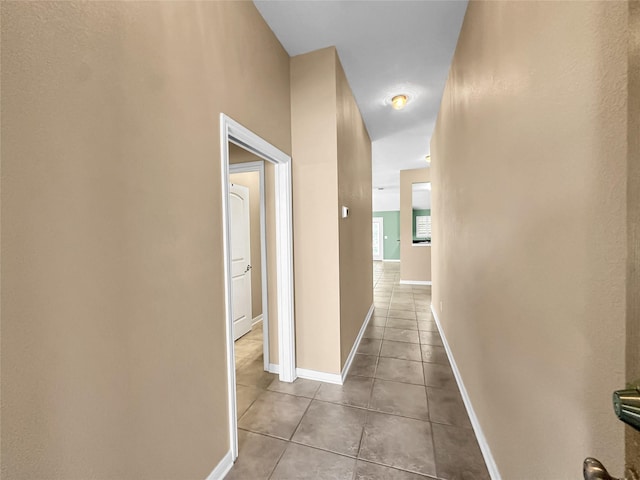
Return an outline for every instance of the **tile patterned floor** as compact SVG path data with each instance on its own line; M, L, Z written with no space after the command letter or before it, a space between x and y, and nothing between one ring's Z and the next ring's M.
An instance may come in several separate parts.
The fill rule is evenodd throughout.
M476 440L438 332L430 312L430 287L399 285L399 264L374 262L374 289L375 313L365 333L345 384L340 386L299 379L292 384L280 383L276 376L262 371L262 332L259 326L236 343L236 353L239 441L239 457L226 479L275 480L418 480L427 478L449 480L484 480L490 478Z

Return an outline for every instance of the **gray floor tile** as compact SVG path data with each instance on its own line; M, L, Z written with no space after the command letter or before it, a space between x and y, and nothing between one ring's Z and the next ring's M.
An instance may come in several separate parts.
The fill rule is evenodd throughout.
M278 461L288 445L285 441L249 432L242 430L238 430L238 436L239 456L233 467L226 476L224 480L245 480L250 478L254 480L267 480L276 466Z
M417 330L399 329L397 328L385 327L384 332L384 339L387 340L402 342L412 343L419 344L419 335Z
M237 384L236 388L237 418L240 418L248 409L251 405L265 390L248 386Z
M384 328L382 327L378 327L370 325L368 325L363 334L363 338L368 338L381 339L383 338Z
M288 447L277 466L270 480L352 480L353 474L355 467L355 459L301 445L291 443Z
M437 324L433 321L426 321L418 320L417 323L418 325L418 329L422 331L427 331L438 332Z
M375 373L378 357L376 356L368 355L356 354L353 361L349 371L349 376L356 375L356 376L373 377Z
M466 409L457 389L443 389L427 387L427 393L429 405L429 415L432 422L457 426L467 428L472 428Z
M412 285L412 290L415 296L416 294L423 295L430 295L431 293L431 286L429 285Z
M253 326L249 333L240 338L244 339L257 341L262 342L263 340L263 324L264 323L260 322L259 323Z
M277 378L269 385L268 390L298 396L310 398L314 397L321 384L321 382L314 381L301 378L297 378L294 382L282 382Z
M423 476L389 467L358 460L356 464L356 472L354 480L428 480Z
M390 302L392 294L392 289L385 288L389 285L387 284L381 284L378 291L378 289L374 290L374 299L377 300L386 301Z
M316 399L335 403L366 408L369 404L373 382L373 378L362 377L349 375L343 385L336 385L326 383L322 384L316 395Z
M424 420L429 420L426 390L424 386L401 383L375 379L370 404L370 409L386 413Z
M235 342L234 346L235 354L238 356L245 356L250 355L254 357L254 359L261 355L263 351L263 344L262 339L257 340L253 340L248 338L243 337Z
M374 315L371 319L369 323L369 325L379 327L383 327L387 324L387 319L386 315L384 316L378 316Z
M308 406L311 400L306 398L272 392L266 392L260 396L240 419L238 423L239 428L245 429L253 432L265 434L288 440L293 434Z
M375 378L413 384L424 385L424 375L422 367L422 363L418 362L403 360L392 358L380 357L375 374Z
M446 425L432 424L436 461L436 468L438 477L447 480L464 480L468 479L479 480L491 480L475 436L472 430Z
M379 355L382 339L362 338L360 344L358 348L357 353L369 355Z
M432 363L436 363L445 365L449 365L448 357L444 348L439 346L421 345L422 355L424 362Z
M389 317L386 326L392 328L397 328L411 330L418 330L418 326L417 322L413 320L399 319Z
M266 389L277 376L264 371L264 366L262 358L260 358L246 365L242 366L236 370L236 383L240 385L250 386L259 388Z
M394 301L398 303L409 303L413 304L414 300L414 296L412 291L402 292L397 291L397 287L395 290L394 288L394 292L392 295L391 301Z
M420 331L419 334L420 342L421 344L437 346L443 346L443 343L439 333L435 332L424 331Z
M436 472L431 427L428 422L391 415L369 412L365 426L359 458L383 465L394 467L413 472L435 476Z
M401 293L413 294L413 289L411 285L405 285L396 283L393 290L395 295L396 294Z
M392 310L390 309L387 314L390 317L402 319L405 319L416 320L416 314L414 311L398 310Z
M309 407L295 433L291 441L341 454L355 457L358 452L366 415L366 410L357 408L314 400Z
M401 303L394 302L392 301L389 305L389 310L399 310L406 311L415 312L415 307L412 301L411 302Z
M432 363L423 363L423 368L425 376L425 385L430 387L452 389L458 389L457 385L451 366Z
M380 356L385 357L396 358L406 360L421 361L422 359L420 346L418 344L392 341L388 340L382 340L382 348L380 351Z
M259 480L265 478L301 480L417 480L437 477L444 480L488 480L488 476L444 349L431 312L431 288L424 286L399 285L399 264L374 262L374 301L377 306L344 385L320 384L303 378L293 383L279 383L277 376L263 372L261 324L236 342L236 370L238 382L239 446L241 455L227 478ZM262 431L271 437L247 431ZM285 439L295 438L287 442L273 437Z

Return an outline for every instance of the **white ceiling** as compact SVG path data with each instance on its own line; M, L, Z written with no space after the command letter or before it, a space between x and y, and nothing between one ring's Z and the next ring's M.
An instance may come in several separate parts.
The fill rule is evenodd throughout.
M425 156L429 154L429 143L440 104L443 90L468 1L375 1L369 0L343 1L255 0L254 3L289 55L293 56L335 45L372 141L374 209L399 209L399 170L426 167ZM385 103L392 96L400 93L409 94L410 100L405 109L397 111Z

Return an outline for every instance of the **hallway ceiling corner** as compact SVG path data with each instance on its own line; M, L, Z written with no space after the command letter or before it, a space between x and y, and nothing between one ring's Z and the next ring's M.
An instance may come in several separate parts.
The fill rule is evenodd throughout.
M425 156L429 154L429 145L439 108L444 87L466 9L468 1L371 1L338 1L254 0L255 5L289 55L294 56L330 46L335 46L372 141L374 211L376 207L376 196L382 193L376 189L383 186L386 197L397 191L399 209L399 170L426 167ZM410 100L405 109L395 111L387 102L395 94L409 94Z

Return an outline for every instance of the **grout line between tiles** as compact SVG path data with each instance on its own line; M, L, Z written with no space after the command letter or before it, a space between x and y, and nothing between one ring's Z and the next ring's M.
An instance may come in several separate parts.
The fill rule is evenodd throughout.
M290 445L290 442L287 442L287 444L285 448L282 452L277 461L273 469L268 476L267 480L271 479L279 464Z

